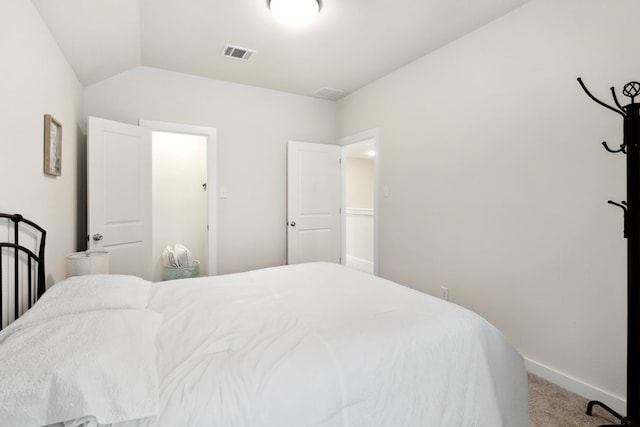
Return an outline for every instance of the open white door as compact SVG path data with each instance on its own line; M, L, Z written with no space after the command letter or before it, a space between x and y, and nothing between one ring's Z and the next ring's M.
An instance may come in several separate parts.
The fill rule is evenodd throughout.
M306 262L323 261L341 263L341 223L340 219L341 197L341 166L340 161L341 147L334 145L290 141L288 145L288 263L293 264Z
M152 230L151 211L152 194L151 189L151 130L136 126L89 116L88 125L87 158L88 200L88 247L92 250L103 250L109 252L111 273L135 275L151 281L151 234Z

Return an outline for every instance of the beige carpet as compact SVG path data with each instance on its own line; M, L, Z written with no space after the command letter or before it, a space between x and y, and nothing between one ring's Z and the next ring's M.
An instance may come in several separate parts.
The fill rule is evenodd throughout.
M600 407L594 407L593 416L586 415L587 400L575 394L529 373L529 408L532 427L595 427L605 424L621 424L618 420Z

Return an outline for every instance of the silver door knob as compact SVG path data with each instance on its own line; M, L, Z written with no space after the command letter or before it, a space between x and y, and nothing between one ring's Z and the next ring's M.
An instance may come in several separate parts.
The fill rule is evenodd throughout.
M102 235L98 233L97 233L92 236L93 241L99 241L103 239L103 235Z
M295 221L291 221L290 225L292 226L290 227L295 227L296 226L296 222Z

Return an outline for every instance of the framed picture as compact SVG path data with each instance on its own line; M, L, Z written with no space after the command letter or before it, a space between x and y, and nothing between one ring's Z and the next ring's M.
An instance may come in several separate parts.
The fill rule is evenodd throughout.
M54 118L48 114L45 117L44 144L44 173L50 175L57 176L61 176L62 152L62 125Z

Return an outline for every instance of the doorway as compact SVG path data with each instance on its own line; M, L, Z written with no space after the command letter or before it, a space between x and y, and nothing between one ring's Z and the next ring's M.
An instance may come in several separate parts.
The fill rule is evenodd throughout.
M141 120L139 125L152 130L153 209L152 234L152 269L154 281L162 280L163 269L161 259L162 252L167 245L183 244L192 253L192 259L200 261L200 276L217 275L216 228L216 129L214 128Z
M163 281L162 253L167 244L172 248L178 243L189 249L192 259L199 261L200 272L208 272L207 241L207 166L206 162L207 140L206 136L154 131L152 135L152 281Z
M339 140L342 147L343 168L342 191L343 196L342 207L342 256L343 264L348 267L372 274L378 275L378 136L377 128Z

